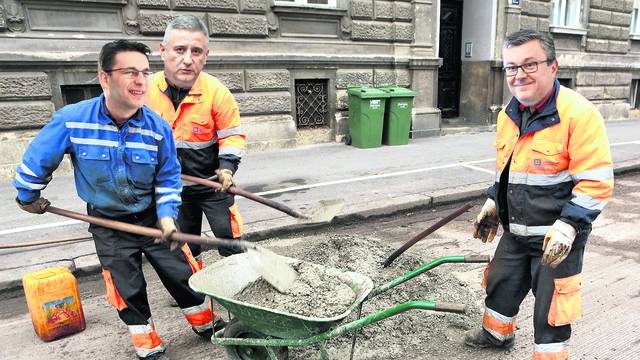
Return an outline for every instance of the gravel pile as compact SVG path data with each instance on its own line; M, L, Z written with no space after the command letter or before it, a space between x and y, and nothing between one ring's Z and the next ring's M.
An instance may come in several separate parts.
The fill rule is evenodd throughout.
M248 303L272 309L309 317L324 318L332 317L344 313L355 300L355 293L347 284L340 279L340 271L306 262L300 262L293 267L299 274L297 279L285 293L280 293L263 279L253 282L238 294L235 299Z

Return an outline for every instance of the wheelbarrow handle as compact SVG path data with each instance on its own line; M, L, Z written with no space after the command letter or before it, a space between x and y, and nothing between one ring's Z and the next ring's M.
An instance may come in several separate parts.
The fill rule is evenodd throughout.
M464 258L464 262L467 263L489 263L490 261L490 256L488 255L465 255Z
M462 304L451 303L443 302L437 302L435 307L435 311L446 312L464 314L466 313L466 305Z
M232 186L227 189L228 193L244 197L248 199L262 204L287 214L295 218L304 219L309 217L281 203L275 201L250 192L234 186ZM221 184L217 182L197 177L182 174L181 177L183 180L206 186L218 190L222 188Z

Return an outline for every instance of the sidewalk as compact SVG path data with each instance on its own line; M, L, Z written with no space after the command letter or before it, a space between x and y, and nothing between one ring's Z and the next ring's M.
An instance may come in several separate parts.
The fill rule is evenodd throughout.
M264 195L303 212L308 210L320 200L343 199L346 205L334 222L378 216L451 202L475 199L479 203L485 189L493 180L495 151L492 145L496 133L450 135L434 138L413 139L406 146L386 146L370 149L359 149L341 144L316 145L287 150L246 154L235 178L238 187ZM67 266L78 275L96 273L101 269L91 240L79 242L19 249L0 250L0 291L20 287L22 275L49 266ZM9 183L2 183L0 187L0 244L6 244L87 235L87 225L51 214L33 215L20 211L14 203L15 191ZM280 212L240 197L237 201L245 223L245 239L258 240L301 229L321 229L328 224L306 225ZM607 123L616 174L640 169L640 120ZM76 196L73 176L57 176L42 193L54 206L84 213L86 205Z

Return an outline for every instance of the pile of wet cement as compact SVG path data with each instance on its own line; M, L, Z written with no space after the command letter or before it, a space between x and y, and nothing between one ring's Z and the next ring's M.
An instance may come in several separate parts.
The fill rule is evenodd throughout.
M234 297L237 300L271 309L309 317L326 318L342 314L348 309L355 299L355 294L351 288L340 279L340 271L306 262L299 262L293 266L298 273L298 278L286 292L281 293L264 280L260 279L250 284Z
M362 312L363 317L412 300L426 300L467 304L467 314L463 315L417 310L411 310L398 315L366 326L358 332L355 359L386 359L431 358L437 359L451 358L451 346L459 347L461 351L465 350L459 339L465 330L477 327L482 314L481 293L468 287L454 276L453 271L470 271L468 264L446 264L425 273L365 302ZM375 239L344 234L326 236L321 235L298 238L274 239L268 242L274 251L283 255L342 270L358 272L370 277L376 287L381 285L423 265L426 261L406 253L394 261L390 267L384 269L381 264L396 249ZM351 343L350 333L345 336L331 339L327 344L327 349L332 359L348 359ZM290 359L300 359L317 358L319 345L312 347L290 349ZM355 320L358 316L354 311L342 324Z

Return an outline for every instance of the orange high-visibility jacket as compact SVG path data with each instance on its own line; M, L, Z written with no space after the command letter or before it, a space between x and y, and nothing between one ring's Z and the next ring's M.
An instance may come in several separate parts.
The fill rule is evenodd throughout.
M552 96L548 102L522 134L520 130L521 113L518 102L514 97L505 109L499 112L495 145L497 150L495 184L488 189L489 197L496 201L499 215L505 229L518 236L544 236L556 219L560 219L573 226L579 232L575 242L584 243L591 229L591 224L611 198L613 190L613 166L603 119L593 104L574 91L562 86L556 81ZM509 176L502 176L505 171Z
M156 112L171 125L182 170L182 173L204 178L212 177L216 168L225 168L235 172L241 159L241 152L245 145L246 137L240 126L240 118L238 106L232 94L218 79L206 73L202 72L176 110L171 99L166 93L168 86L163 71L154 75L151 79L147 96L147 105Z

